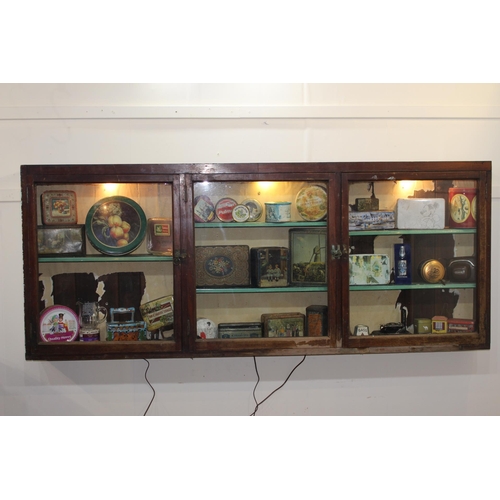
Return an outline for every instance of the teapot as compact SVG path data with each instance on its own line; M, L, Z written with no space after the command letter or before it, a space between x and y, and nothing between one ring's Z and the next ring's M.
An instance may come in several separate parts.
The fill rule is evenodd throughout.
M79 307L79 324L82 329L95 329L100 324L104 322L107 318L107 311L105 307L99 306L97 302L76 302Z

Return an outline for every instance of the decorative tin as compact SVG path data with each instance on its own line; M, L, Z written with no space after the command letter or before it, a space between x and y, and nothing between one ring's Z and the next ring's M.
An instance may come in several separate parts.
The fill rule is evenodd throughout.
M52 227L38 226L37 229L38 254L42 256L81 256L85 255L85 236L84 225L76 225L74 226L64 226Z
M40 316L40 336L42 341L47 342L68 342L73 341L78 337L79 327L78 317L74 311L66 306L58 305L54 305L43 310Z
M261 217L263 210L261 203L257 200L253 199L247 199L242 202L242 204L246 206L248 208L249 212L249 222L253 222L257 221Z
M349 231L375 230L388 229L395 229L395 215L394 211L365 211L367 212L349 211Z
M218 334L219 338L227 339L234 338L258 338L262 337L262 323L258 322L243 322L241 323L220 323L218 326Z
M388 255L378 254L356 254L352 255L349 255L349 267L350 285L369 285L388 284L390 281L390 261Z
M147 222L147 236L146 240L147 252L153 255L158 255L173 256L172 223L172 219L156 217L157 218L149 218Z
M129 308L110 308L109 312L110 312L111 321L107 323L107 331L106 340L111 341L132 341L147 340L147 336L146 325L144 321L134 321L135 310L134 306ZM116 314L130 314L130 320L124 321L115 321L114 316Z
M445 276L445 267L439 260L435 259L429 259L419 264L418 270L419 274L423 280L429 283L437 283L443 280Z
M296 206L300 216L305 220L309 222L318 221L323 219L326 217L328 209L328 200L326 188L320 185L310 185L301 189L296 196Z
M209 319L205 318L199 318L197 321L197 334L198 338L203 339L210 339L217 338L218 334L218 330L217 326L214 322Z
M477 219L476 207L477 189L473 188L449 188L449 203L450 215L449 226L452 228L472 228L476 227L476 217Z
M394 244L394 284L412 284L411 265L411 246L408 244Z
M475 257L463 257L461 258L454 258L449 261L446 271L446 278L451 282L476 282L476 261Z
M248 207L245 205L241 204L235 206L232 211L232 217L235 222L245 222L249 220L250 214Z
M173 309L174 300L173 296L169 295L148 302L141 305L140 308L141 313L149 331L153 331L173 324L174 320L174 307Z
M415 318L414 321L414 329L415 333L422 334L431 333L432 331L432 324L431 319L427 318Z
M305 327L304 318L305 320L304 314L298 313L275 313L271 314L262 314L261 319L263 326L263 331L264 337L300 337L304 336L304 325Z
M432 333L439 333L437 334L447 333L448 329L448 318L444 316L434 316L432 319Z
M215 209L217 217L221 222L233 222L233 217L232 213L234 208L238 205L234 199L225 197L219 200L216 205Z
M474 320L470 319L448 318L448 333L471 333L475 331L475 324Z
M194 203L194 217L195 221L200 223L211 222L215 219L215 209L214 205L209 197L205 195L200 195L195 198Z
M115 196L102 199L93 205L87 214L85 226L88 239L99 252L110 255L124 255L132 252L138 248L144 239L146 232L147 222L145 214L141 207L132 199L121 196Z
M398 199L396 206L396 226L400 229L443 229L445 226L445 200L442 198L415 198L413 199Z
M49 191L45 191L41 196L42 214L42 221L44 225L69 225L77 223L77 215L76 194L74 191L64 190L53 190Z
M290 285L316 286L323 286L327 284L326 243L327 238L326 229L299 229L295 228L289 230L290 266Z
M354 327L354 336L369 336L370 334L369 328L367 325L359 324Z
M230 245L228 246L208 246L195 248L196 268L196 283L197 287L227 287L250 286L250 276L249 247L245 245Z
M306 308L306 312L305 335L310 336L326 336L328 332L328 307L321 305L311 305Z
M291 202L266 202L265 205L266 215L266 219L265 219L267 223L276 223L291 222Z
M289 285L288 274L288 261L289 253L288 248L282 247L263 247L259 248L253 248L250 250L251 260L251 273L252 285L258 287L285 287Z

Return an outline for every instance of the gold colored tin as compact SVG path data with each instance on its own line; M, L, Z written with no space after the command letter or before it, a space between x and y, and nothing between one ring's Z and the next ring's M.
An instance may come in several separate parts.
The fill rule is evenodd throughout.
M419 267L419 273L422 278L426 281L430 283L437 283L444 279L445 273L445 268L442 263L435 259L431 259L421 263Z

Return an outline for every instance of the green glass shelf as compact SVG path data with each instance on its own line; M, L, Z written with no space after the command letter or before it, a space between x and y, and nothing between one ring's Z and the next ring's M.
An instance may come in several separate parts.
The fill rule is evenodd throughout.
M140 254L138 255L108 256L102 255L89 255L77 257L38 257L38 263L78 263L101 262L156 262L166 262L173 261L173 256L158 256L146 254Z
M243 227L246 228L279 227L327 227L327 221L312 222L300 221L295 221L293 222L274 223L258 222L245 222L241 223L235 222L217 222L199 223L195 223L195 228L218 228L222 227L226 228L239 228Z
M449 228L444 229L398 229L376 230L371 230L349 231L349 236L376 236L409 235L421 235L425 234L429 235L464 234L476 234L476 228L459 229Z
M308 292L327 292L327 286L306 286L302 287L294 286L292 287L282 287L260 288L241 287L239 288L197 288L197 294L217 294L240 293L292 293L297 292L301 293Z
M350 291L368 291L391 290L416 290L439 289L471 289L476 288L476 283L447 283L443 284L440 283L436 284L418 284L398 285L394 284L380 285L350 285Z

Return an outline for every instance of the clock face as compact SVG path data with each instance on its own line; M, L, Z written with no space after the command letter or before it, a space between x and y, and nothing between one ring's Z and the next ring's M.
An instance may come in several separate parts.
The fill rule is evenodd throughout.
M469 199L463 194L457 194L452 197L450 205L450 214L454 222L458 223L462 223L466 221L469 216L471 212L471 205Z

